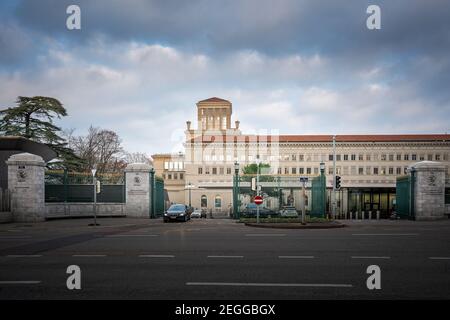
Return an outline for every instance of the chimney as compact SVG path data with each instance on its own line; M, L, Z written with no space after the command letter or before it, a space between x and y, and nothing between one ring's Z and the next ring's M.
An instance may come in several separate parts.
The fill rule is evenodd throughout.
M235 129L239 129L240 121L235 121Z
M188 131L192 129L190 129L191 127L191 121L186 121L187 129Z

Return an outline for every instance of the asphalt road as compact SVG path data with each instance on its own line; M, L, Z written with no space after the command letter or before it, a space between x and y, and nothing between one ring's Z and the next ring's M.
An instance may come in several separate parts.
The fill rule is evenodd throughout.
M216 299L450 299L450 220L435 222L394 221L350 221L347 228L319 230L295 230L254 228L223 219L198 219L185 223L163 223L159 220L128 219L124 218L99 219L101 226L89 227L90 220L61 220L35 224L0 224L0 299ZM81 270L81 290L68 290L66 286L67 275L66 270L69 265L78 265ZM365 271L369 265L378 265L381 270L381 290L369 290L365 284L369 275Z

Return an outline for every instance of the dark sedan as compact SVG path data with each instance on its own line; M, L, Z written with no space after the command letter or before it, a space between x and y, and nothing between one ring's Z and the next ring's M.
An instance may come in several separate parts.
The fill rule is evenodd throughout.
M253 218L257 216L257 205L254 203L249 203L241 214L245 217L251 217ZM259 213L260 217L277 216L277 213L274 211L270 209L260 206L259 211Z
M190 215L192 211L190 207L186 205L182 204L174 204L169 207L169 208L164 214L164 222L175 221L182 221L186 222L186 221L190 220Z

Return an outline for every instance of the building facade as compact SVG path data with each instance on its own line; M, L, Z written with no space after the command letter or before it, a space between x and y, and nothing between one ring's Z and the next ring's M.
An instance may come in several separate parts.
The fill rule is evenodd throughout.
M197 102L197 128L193 128L191 122L187 121L185 149L185 156L176 155L174 159L164 158L163 162L182 161L184 166L176 172L183 177L171 192L168 187L169 196L181 201L180 192L184 183L184 203L188 203L190 198L193 206L217 213L228 214L232 207L232 194L234 167L237 161L241 174L244 167L257 161L271 166L263 174L274 176L284 183L281 199L268 199L265 205L274 208L289 204L300 207L300 190L299 177L313 177L319 175L319 165L324 162L327 186L331 191L333 182L333 135L286 135L270 134L250 135L242 134L239 121L235 121L235 127L231 126L232 105L229 101L215 97ZM401 134L399 135L336 135L336 174L342 177L341 189L337 191L337 212L380 210L385 216L395 209L395 195L396 177L403 175L411 164L425 160L441 162L445 165L449 175L450 134ZM168 186L175 176L168 177L171 166L167 164L163 171L165 180ZM248 198L243 201L242 205L252 200ZM307 189L307 196L311 193Z

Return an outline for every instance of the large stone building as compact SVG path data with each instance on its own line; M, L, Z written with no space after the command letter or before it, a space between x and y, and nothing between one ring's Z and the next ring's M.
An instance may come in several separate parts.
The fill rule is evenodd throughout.
M318 176L321 162L325 163L325 173L327 177L327 186L332 189L333 161L332 135L285 135L271 134L249 135L243 134L239 127L239 121L235 121L235 127L231 127L232 103L216 97L197 102L197 128L193 128L192 123L187 120L185 155L167 155L153 156L157 173L164 177L171 201L188 203L191 197L192 206L218 212L227 213L231 211L234 167L236 161L241 170L247 165L259 161L270 165L269 174L278 176L286 185L282 193L283 204L291 198L295 206L299 206L300 191L299 176ZM395 207L395 191L396 177L405 174L407 169L411 164L425 160L442 162L446 167L447 176L449 172L450 134L403 134L399 135L336 135L336 171L342 178L341 188L337 194L338 213L353 210L379 210L386 215ZM279 207L278 199L269 199L266 206Z

